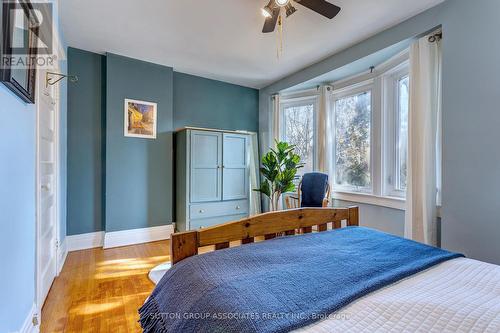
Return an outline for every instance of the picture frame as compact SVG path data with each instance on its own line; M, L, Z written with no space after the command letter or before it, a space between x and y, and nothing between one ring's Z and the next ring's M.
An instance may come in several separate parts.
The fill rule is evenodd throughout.
M0 48L0 57L1 61L0 70L0 81L15 94L25 102L31 104L35 104L36 75L37 39L39 23L34 11L30 0L0 0L1 4L1 11L0 16L2 19L0 32L2 41ZM14 45L21 40L23 41L22 45ZM24 13L24 15L17 15L17 13Z
M157 103L131 99L125 99L124 106L124 136L127 137L150 139L157 139Z

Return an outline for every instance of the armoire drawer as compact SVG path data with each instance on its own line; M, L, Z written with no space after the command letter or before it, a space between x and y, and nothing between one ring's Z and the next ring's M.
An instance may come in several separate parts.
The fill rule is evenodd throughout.
M190 219L203 219L213 217L232 215L237 215L248 214L248 200L240 200L236 201L227 201L210 203L194 204L190 204Z
M214 225L235 221L248 217L248 215L246 214L243 214L239 215L234 215L214 217L209 218L199 219L190 220L189 224L189 230L197 230L201 228L206 228Z

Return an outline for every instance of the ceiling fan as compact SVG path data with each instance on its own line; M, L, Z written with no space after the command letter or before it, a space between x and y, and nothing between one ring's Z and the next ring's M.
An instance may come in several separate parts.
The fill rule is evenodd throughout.
M282 9L284 8L287 17L293 15L297 10L293 4L295 2L320 14L330 19L334 18L339 13L341 8L332 4L325 0L270 0L267 6L262 9L262 13L265 18L266 17L262 33L269 33L274 31Z

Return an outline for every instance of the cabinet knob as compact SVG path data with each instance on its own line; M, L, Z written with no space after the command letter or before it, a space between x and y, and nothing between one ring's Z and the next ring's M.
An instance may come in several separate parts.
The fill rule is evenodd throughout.
M241 207L239 206L234 207L237 209L235 210L240 210Z
M201 214L203 214L205 211L202 209L200 209L199 212Z

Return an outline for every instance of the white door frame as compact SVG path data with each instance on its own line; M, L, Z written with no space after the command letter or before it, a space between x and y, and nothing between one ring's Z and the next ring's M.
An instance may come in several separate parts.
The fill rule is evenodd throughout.
M41 256L40 246L41 228L40 203L41 205L40 194L41 183L40 170L40 153L39 155L40 145L39 135L40 129L40 94L42 93L38 87L40 83L44 84L45 78L41 71L37 71L36 108L36 182L36 235L36 268L35 297L36 311L35 315L38 319L38 325L41 321L41 312L45 299L42 299L41 291L42 277ZM59 207L60 207L60 191L59 187L60 181L60 148L59 144L60 138L59 128L60 124L60 87L56 85L54 91L54 99L55 103L54 110L54 140L55 150L54 155L55 159L54 168L54 190L55 200L54 204L55 214L55 229L56 249L55 253L56 267L56 276L58 276L60 271L60 267L63 263L60 262L60 223L61 219ZM58 66L53 69L59 73Z

